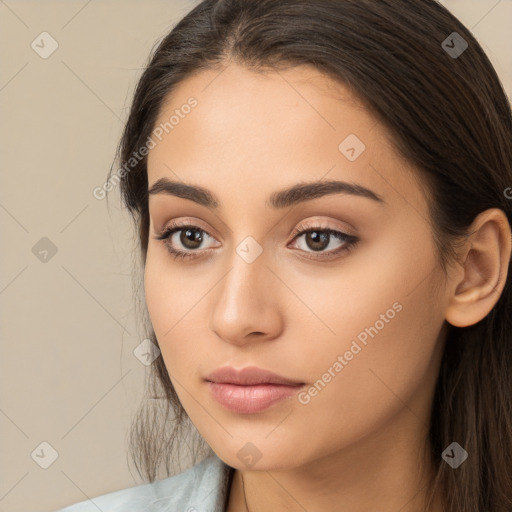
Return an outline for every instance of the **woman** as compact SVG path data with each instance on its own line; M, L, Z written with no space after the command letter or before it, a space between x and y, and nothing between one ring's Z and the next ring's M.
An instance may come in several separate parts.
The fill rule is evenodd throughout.
M63 509L67 512L91 510L120 511L366 511L503 512L512 510L512 324L511 320L512 114L503 87L478 42L454 16L433 0L258 0L203 0L160 42L139 82L119 149L121 167L110 179L119 179L123 199L135 222L140 242L150 336L156 348L147 397L132 431L133 455L139 471L150 482ZM169 465L195 428L200 435L192 470L157 481L158 468Z

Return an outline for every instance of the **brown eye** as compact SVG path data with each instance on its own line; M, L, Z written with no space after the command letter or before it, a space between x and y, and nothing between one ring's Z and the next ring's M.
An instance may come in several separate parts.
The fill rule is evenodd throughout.
M181 244L188 249L198 249L203 241L202 231L198 229L192 228L186 229L181 229L179 239Z
M351 250L355 246L358 241L357 237L332 229L321 227L307 227L302 225L297 228L296 235L293 241L297 247L306 253L317 253L317 256L306 256L311 259L332 258L344 252ZM303 244L297 243L297 241L303 238ZM337 241L339 242L337 246L331 247ZM331 250L325 250L329 248L330 246Z
M154 238L163 241L168 251L174 258L179 259L195 258L205 252L209 252L209 249L201 249L201 246L207 237L214 239L205 231L196 226L190 225L173 226L169 227L160 234ZM179 233L177 240L175 235ZM180 247L186 249L181 251Z
M331 235L328 233L320 231L310 231L305 234L305 239L306 245L310 248L315 251L321 251L327 248L329 244Z

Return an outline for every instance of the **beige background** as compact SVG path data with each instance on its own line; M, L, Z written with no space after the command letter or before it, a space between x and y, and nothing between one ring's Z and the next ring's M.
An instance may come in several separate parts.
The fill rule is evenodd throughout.
M134 241L127 215L120 209L116 190L109 204L92 196L93 189L104 183L127 112L133 88L151 48L196 2L171 0L131 1L124 0L42 1L0 0L0 153L1 157L0 210L2 253L0 276L0 332L2 341L0 359L0 512L51 512L62 506L141 483L126 461L126 433L141 395L145 367L132 353L142 340L135 323L131 277ZM444 4L471 29L495 65L510 97L512 90L512 58L508 49L511 45L512 0L444 0ZM58 42L58 49L44 60L30 45L45 30ZM48 442L59 456L47 470L37 464L50 461L51 450L40 443ZM48 238L58 251L45 255L43 237Z

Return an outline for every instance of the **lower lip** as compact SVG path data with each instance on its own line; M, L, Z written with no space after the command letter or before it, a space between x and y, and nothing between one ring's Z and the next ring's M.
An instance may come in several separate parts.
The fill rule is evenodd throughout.
M210 390L216 400L222 405L229 410L236 413L257 413L263 411L272 405L288 398L289 398L305 385L298 385L294 386L286 385L265 384L255 385L240 385L217 383L207 381Z

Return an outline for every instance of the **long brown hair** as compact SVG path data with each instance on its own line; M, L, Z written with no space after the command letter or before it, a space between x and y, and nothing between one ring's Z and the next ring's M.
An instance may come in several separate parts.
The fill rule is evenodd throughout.
M390 132L397 155L421 171L429 198L432 231L442 268L456 257L456 239L467 234L469 225L480 212L495 207L502 209L512 225L512 202L504 192L512 186L512 118L510 105L496 72L476 39L448 10L433 0L203 0L156 46L139 81L117 155L122 164L128 162L150 137L164 99L182 80L204 69L221 69L229 60L254 71L308 64L349 87ZM507 283L494 309L477 324L464 328L450 326L436 390L430 425L431 456L436 470L432 493L441 491L447 512L510 512L512 508L512 365L511 274L509 265ZM147 394L131 430L131 453L139 474L152 482L163 464L168 475L183 436L192 426L174 390L161 356L152 364L147 385ZM146 157L133 161L129 171L119 174L122 197L135 223L140 244L142 268L145 264L149 228ZM453 469L440 458L444 449L456 440L470 455L458 469ZM460 56L446 50L454 46L454 31L469 45ZM158 344L141 299L148 337ZM198 436L194 457L209 450Z

